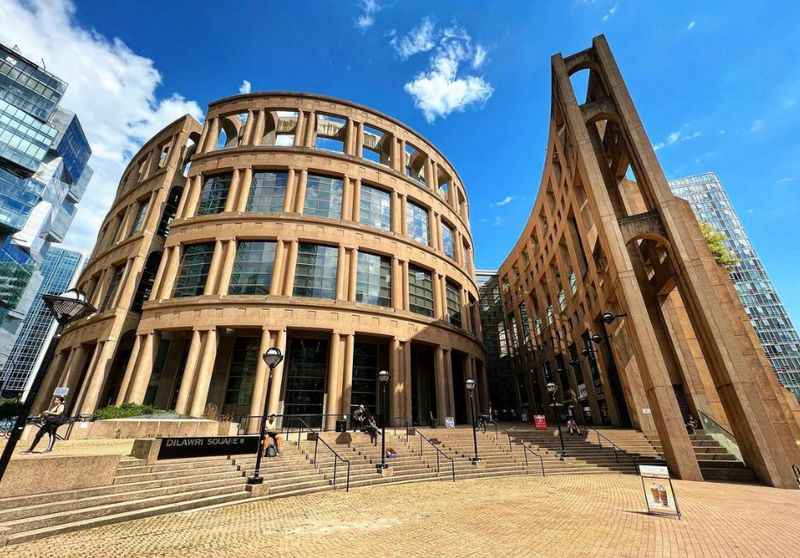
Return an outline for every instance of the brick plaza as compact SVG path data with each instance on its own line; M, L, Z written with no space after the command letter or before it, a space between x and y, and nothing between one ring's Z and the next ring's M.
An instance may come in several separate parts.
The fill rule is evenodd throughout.
M262 501L214 509L165 515L68 534L8 548L7 557L138 557L243 557L268 555L286 557L335 556L423 556L452 557L483 556L550 556L679 557L800 556L800 532L797 528L798 492L749 485L674 481L683 519L647 515L639 477L632 475L589 475L492 479L396 485Z

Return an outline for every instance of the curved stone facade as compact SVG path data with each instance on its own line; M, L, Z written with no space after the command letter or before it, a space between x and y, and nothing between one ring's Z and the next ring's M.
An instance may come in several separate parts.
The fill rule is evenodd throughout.
M78 283L100 311L65 331L46 385L47 394L57 385L70 386L72 412L90 413L107 404L148 402L187 416L238 417L260 415L266 398L270 412L301 417L310 424L329 427L356 404L376 405L376 371L390 370L390 411L394 421L467 420L469 408L464 379L477 378L480 405L489 406L472 258L473 250L465 188L453 167L435 147L401 123L371 109L340 100L306 94L260 93L226 98L211 104L203 128L188 115L162 130L132 159L101 229L94 252ZM287 357L270 378L260 355L270 346L280 347Z

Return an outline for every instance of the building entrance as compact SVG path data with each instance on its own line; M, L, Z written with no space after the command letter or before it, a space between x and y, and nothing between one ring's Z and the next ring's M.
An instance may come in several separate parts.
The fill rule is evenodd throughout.
M412 343L411 347L412 355L411 365L412 413L412 420L414 425L429 425L432 417L441 422L440 418L437 413L434 362L434 352L432 348L426 345Z
M328 359L329 343L328 339L299 338L292 337L288 341L286 386L284 396L284 415L294 416L303 419L310 427L321 427L324 410L326 381L328 370Z
M388 346L386 342L375 339L357 337L354 347L352 384L351 389L351 408L342 412L352 415L354 409L363 404L373 416L377 416L377 371L388 368L388 356L387 352Z
M468 422L467 405L465 389L464 360L463 354L452 351L452 374L453 382L452 387L454 394L454 416L456 424L464 424Z

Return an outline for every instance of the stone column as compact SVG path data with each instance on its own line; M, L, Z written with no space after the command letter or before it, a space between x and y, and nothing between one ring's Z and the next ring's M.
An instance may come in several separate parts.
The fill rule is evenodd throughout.
M408 284L409 270L409 262L406 260L402 260L402 274L405 279L404 283L403 296L403 307L406 311L410 309L409 294Z
M141 345L142 335L136 335L133 346L116 399L115 400L115 405L120 405L126 401L128 390L136 365Z
M391 231L396 234L403 234L403 226L402 222L405 218L405 214L400 199L400 195L394 190L391 195Z
M73 405L72 410L79 413L83 413L83 403L87 391L92 381L92 373L95 368L101 353L106 342L102 340L98 340L93 349L88 365L85 369L85 373L80 376L75 378L75 384L74 395ZM85 363L85 358L80 361L81 369L76 372L79 374L84 371L83 366Z
M454 389L464 389L463 385L459 387L453 385L452 356L452 349L445 349L445 376L446 394L448 405L448 416L455 416Z
M289 168L287 175L287 184L284 201L283 210L284 213L294 212L295 205L294 200L296 193L297 185L300 175L296 172L294 168Z
M400 198L400 217L399 215L400 233L404 236L408 236L408 213L409 215L407 195L401 193Z
M215 243L214 251L207 276L203 295L210 295L215 293L218 281L218 277L223 257L223 240L216 240Z
M261 145L264 132L266 125L266 109L259 109L256 114L256 121L253 132L253 136L251 142L252 145L256 146Z
M181 218L186 219L193 217L196 213L198 203L202 189L202 182L203 178L201 175L197 175L190 180L186 199Z
M308 176L308 171L304 168L300 173L298 181L296 195L295 204L295 208L294 210L296 213L303 214L304 210L304 206Z
M240 145L252 145L252 134L255 123L254 120L254 110L248 110L248 113L244 128L240 136Z
M108 373L117 344L117 339L108 339L104 343L94 366L87 371L88 387L85 394L82 398L81 413L93 413L96 409L102 391L105 385Z
M401 344L399 338L395 336L390 340L390 384L388 392L388 398L390 402L389 424L395 424L395 419L403 414L404 408L402 397L404 371L403 370L403 357Z
M303 147L304 144L305 132L304 126L306 125L305 113L301 110L297 110L297 118L295 126L295 132L294 147Z
M470 319L470 314L468 304L468 300L464 289L460 287L458 290L460 307L461 311L462 327L466 332L472 332L472 325Z
M285 271L285 262L287 255L284 242L280 239L277 239L276 244L276 249L272 277L269 294L272 296L280 296L282 293L282 287Z
M246 211L248 201L253 179L253 172L252 167L247 167L242 172L239 184L237 199L235 206L235 210L242 213Z
M206 153L215 149L217 144L219 131L219 117L213 117L208 126L208 131L205 139L205 143L202 147L202 153Z
M305 140L304 146L309 148L313 148L315 143L316 135L316 114L314 110L308 111L306 119Z
M392 303L394 310L399 311L405 309L403 305L403 299L404 281L402 263L397 257L393 256L392 259Z
M68 350L57 351L53 360L48 367L44 380L34 402L33 406L31 410L33 414L37 414L41 411L43 406L42 401L46 398L50 398L55 388L59 386L58 382L59 378L62 373L62 366L64 365ZM50 402L45 402L44 405L46 405Z
M237 206L237 199L240 186L242 171L237 168L232 171L232 176L224 208L224 212L231 212L235 210Z
M360 221L360 208L361 186L361 178L353 178L353 195L352 216L352 220L357 223L361 222ZM390 209L390 226L392 221L391 208Z
M444 359L445 357L445 351L441 345L437 345L435 349L434 360L435 388L436 393L437 419L440 425L444 425L444 418L447 414L448 399L446 392L445 365Z
M151 377L154 363L154 355L155 333L151 332L143 335L143 340L141 344L141 353L134 371L131 384L130 393L127 399L130 402L136 404L143 404L149 382Z
M173 289L177 276L180 264L181 256L181 250L180 246L171 246L171 256L168 261L159 290L158 300L162 300L171 298Z
M284 359L273 371L272 379L270 383L268 396L269 400L269 414L281 414L282 405L281 401L283 378L286 363L289 356L286 351L287 341L287 334L285 329L277 332L277 339L275 344L281 351L284 355Z
M350 256L349 267L349 273L347 295L347 301L355 303L356 299L358 268L358 252L357 248L350 248L349 251Z
M196 384L190 412L191 416L199 417L204 415L211 380L213 372L217 348L217 334L216 329L209 329L205 335L205 342L203 346L202 356L198 367Z
M286 266L284 273L285 273L284 288L283 292L284 296L292 296L294 286L295 268L297 263L299 244L297 240L292 240L289 247Z
M430 245L435 251L444 252L443 239L441 235L441 218L438 212L432 211L430 216L432 216L430 230Z
M441 298L442 289L441 285L443 278L441 274L434 272L432 274L433 297L434 317L437 320L442 320L444 315L443 308L443 302Z
M343 336L344 338L344 368L343 373L341 413L350 416L351 412L352 381L353 375L354 349L355 334L347 334Z
M192 394L194 387L197 364L200 353L202 342L201 332L196 329L192 331L192 336L189 350L183 372L175 408L176 413L180 415L185 415L189 413L189 407Z
M346 272L349 268L347 260L347 251L343 245L339 245L338 248L337 269L336 292L336 300L347 300L348 296L347 288L349 283L347 279Z
M412 402L413 389L412 382L412 342L409 340L404 342L402 346L403 364L402 369L403 369L405 381L403 387L402 399L404 403L405 412L404 414L406 419L411 419L413 407Z
M269 378L269 372L266 364L261 356L271 347L273 337L267 328L262 328L260 344L255 374L253 390L250 403L249 416L254 417L261 416L264 412L266 403ZM247 425L247 433L257 433L260 427L260 423L258 419L249 419Z
M342 206L341 216L342 220L349 221L353 220L352 212L353 206L353 179L346 176L343 179Z
M226 296L228 293L230 283L236 255L236 239L231 239L229 240L223 241L223 251L224 257L222 258L223 262L220 268L218 286L215 293L220 296Z
M341 399L343 376L341 337L339 333L334 331L331 335L326 402L324 427L328 430L334 429L335 425L336 415L341 414Z
M364 123L362 122L356 122L355 143L355 150L354 154L356 157L363 158L363 145Z

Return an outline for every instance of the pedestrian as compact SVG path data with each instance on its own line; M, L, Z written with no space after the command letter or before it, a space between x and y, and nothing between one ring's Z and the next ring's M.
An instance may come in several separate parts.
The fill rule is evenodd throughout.
M690 415L686 423L686 428L689 435L693 435L695 432L697 428L697 423L693 415Z
M265 450L266 455L270 455L269 449L270 445L274 446L275 456L280 456L277 427L277 419L276 414L270 414L267 421L266 428L266 435L272 441L267 446Z
M33 452L35 448L46 432L49 436L48 447L44 452L51 452L54 446L57 436L57 430L64 422L64 413L65 411L64 398L60 396L55 396L50 407L42 413L41 418L42 422L29 449L24 453L29 453Z

